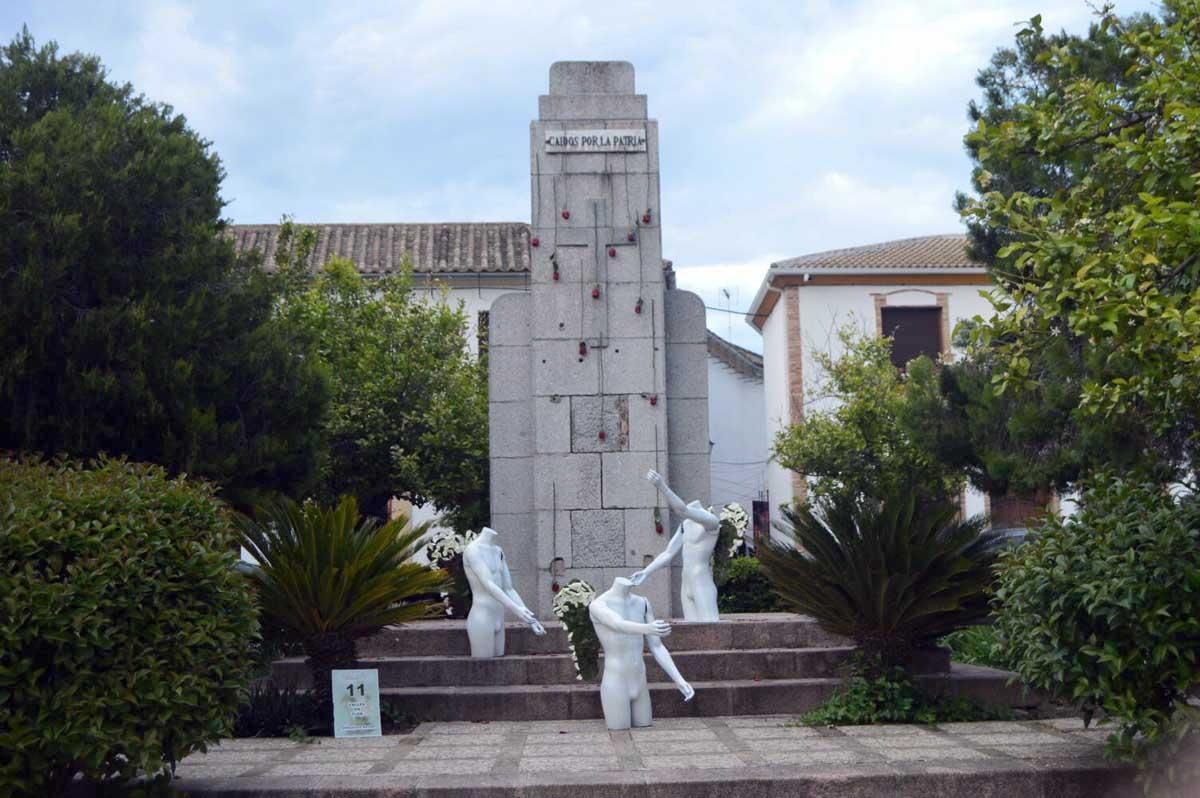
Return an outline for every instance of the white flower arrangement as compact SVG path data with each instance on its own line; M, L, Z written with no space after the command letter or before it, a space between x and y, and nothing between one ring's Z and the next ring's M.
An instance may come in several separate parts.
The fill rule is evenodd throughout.
M598 666L599 643L586 608L596 596L596 591L589 583L575 578L558 591L552 602L553 613L559 618L567 634L568 647L576 673L576 680L582 681L585 677L585 670L589 679L594 677ZM579 660L582 655L585 661Z
M732 540L728 550L728 556L732 557L745 540L745 531L749 525L749 516L741 505L737 503L730 503L723 507L719 516L722 526L727 526L733 530Z
M449 531L429 543L425 551L428 560L434 564L440 564L462 553L467 545L478 535L474 532L469 530L463 533Z

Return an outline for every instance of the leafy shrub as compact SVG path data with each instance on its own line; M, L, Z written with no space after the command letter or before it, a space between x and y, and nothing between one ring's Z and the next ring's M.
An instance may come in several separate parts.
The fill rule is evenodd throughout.
M903 668L895 668L890 671L873 676L860 674L852 676L847 686L837 692L823 703L800 718L800 724L811 726L889 724L919 723L924 724L1012 719L1012 712L1006 707L980 705L965 698L930 695L917 687Z
M1087 719L1099 709L1121 725L1110 739L1110 753L1135 760L1166 738L1200 680L1200 501L1176 501L1162 485L1098 476L1084 486L1079 513L1071 519L1047 521L1024 545L1002 555L996 596L998 641L1011 654L1014 668L1028 684L1080 704Z
M1009 668L1008 659L998 640L995 630L989 626L975 626L954 632L942 638L939 643L951 650L951 659L955 662L998 668Z
M0 751L0 795L60 795L78 774L91 781L126 781L140 771L154 776L225 733L253 666L252 644L258 634L253 597L245 580L234 571L237 540L232 515L206 484L168 477L162 468L104 459L93 464L20 462L0 458Z
M750 613L773 612L779 610L779 601L757 558L748 556L739 556L729 560L719 578L719 593L718 604L720 612L729 613Z
M405 530L407 519L401 516L382 526L375 519L360 519L356 500L346 496L331 510L310 502L302 506L285 499L262 506L256 520L242 519L242 542L260 566L252 572L263 611L291 631L303 646L313 678L314 692L327 720L331 721L331 670L353 667L357 657L357 640L380 631L383 627L428 616L438 604L422 597L437 593L444 587L445 573L413 562L412 557L423 543L428 524Z
M251 687L238 707L233 726L233 736L238 738L249 737L280 737L291 736L296 730L302 730L306 733L316 728L320 714L314 695L291 686L280 686L268 681Z
M930 646L939 638L986 616L997 537L985 531L983 518L955 521L956 509L948 505L918 505L912 491L899 490L878 501L839 494L820 502L818 513L810 505L784 510L796 547L788 547L773 541L762 547L758 556L784 607L812 616L828 631L853 639L868 658L880 661L885 668L908 663L914 649Z

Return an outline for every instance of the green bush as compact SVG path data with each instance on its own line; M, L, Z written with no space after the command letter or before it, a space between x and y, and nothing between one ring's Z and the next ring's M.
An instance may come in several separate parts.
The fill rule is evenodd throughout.
M316 730L320 716L315 697L311 692L302 691L291 685L281 686L268 681L254 686L247 692L237 710L232 732L235 738L254 737L280 737L305 735Z
M1110 752L1127 759L1138 759L1177 728L1189 694L1195 695L1200 679L1200 508L1196 499L1176 500L1162 485L1098 476L1083 487L1080 512L1071 519L1046 521L1025 544L1002 555L996 596L998 641L1011 654L1013 666L1026 683L1081 705L1087 719L1099 709L1120 725L1110 740Z
M987 616L997 536L983 530L983 518L956 520L957 508L950 505L918 504L912 490L900 489L879 499L858 498L840 493L820 502L817 512L809 505L785 510L796 547L769 542L758 556L784 607L814 617L827 631L853 639L869 660L880 662L884 668L907 664L915 649L933 646L937 639Z
M721 613L750 613L773 612L780 610L778 599L757 558L748 556L739 556L729 560L718 578L719 597L718 604Z
M999 643L995 630L989 626L974 626L949 634L938 642L951 650L951 658L954 662L998 668L1009 668L1008 658Z
M92 781L125 781L139 772L158 775L188 754L227 734L241 691L249 679L258 627L250 586L233 570L238 544L231 514L208 486L181 478L169 479L161 468L108 459L92 464L0 461L0 751L0 795L61 795L76 774Z
M904 668L895 668L890 671L871 676L859 674L852 676L849 683L816 708L801 716L800 724L811 726L893 724L919 723L924 724L1012 719L1012 711L1006 707L983 706L965 698L930 695L914 685ZM877 668L865 668L871 672Z

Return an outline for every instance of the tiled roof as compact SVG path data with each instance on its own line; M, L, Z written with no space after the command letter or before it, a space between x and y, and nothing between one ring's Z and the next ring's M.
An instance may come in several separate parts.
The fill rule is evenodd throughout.
M774 272L845 271L906 271L959 269L983 272L984 267L968 257L966 250L966 236L961 234L946 234L912 238L810 254L773 263L770 268Z
M763 381L763 359L761 355L727 341L714 333L710 329L707 333L707 353L743 376L760 381Z
M318 239L309 264L314 270L336 255L348 259L364 274L385 274L398 271L403 260L407 258L415 273L441 274L458 273L526 273L530 270L529 248L529 225L524 223L431 223L427 224L315 224L303 225L318 230ZM273 267L279 225L234 225L228 227L238 251L260 250L267 268Z

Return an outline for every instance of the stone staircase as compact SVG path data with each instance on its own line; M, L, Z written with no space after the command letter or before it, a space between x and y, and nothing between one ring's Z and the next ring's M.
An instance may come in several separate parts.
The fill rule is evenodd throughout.
M360 667L379 669L382 699L396 711L423 721L575 720L602 718L597 684L577 681L564 630L557 624L546 624L547 634L539 638L521 624L507 625L507 656L495 659L471 659L463 621L423 621L395 628L360 642ZM819 704L840 684L839 671L854 650L843 640L827 634L809 617L782 613L722 616L720 624L673 621L673 633L665 640L677 667L697 691L692 701L686 703L647 653L646 660L654 713L659 717L697 717L801 713ZM1018 686L1007 686L1008 673L985 668L950 665L947 651L932 652L913 667L925 686L995 704L1030 706L1038 702ZM274 662L272 677L277 683L308 687L308 674L302 658Z

